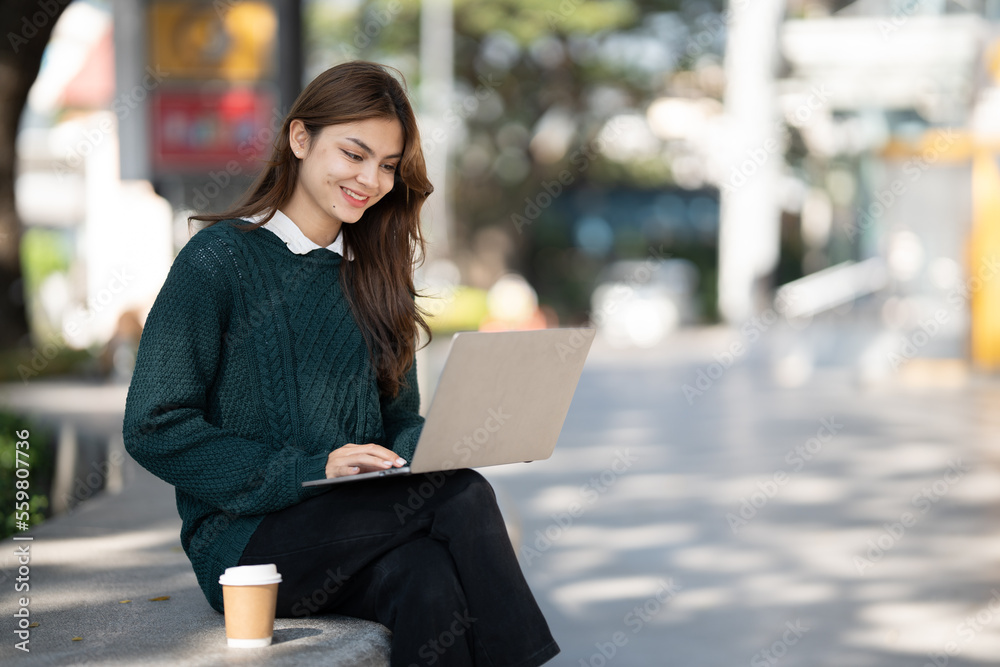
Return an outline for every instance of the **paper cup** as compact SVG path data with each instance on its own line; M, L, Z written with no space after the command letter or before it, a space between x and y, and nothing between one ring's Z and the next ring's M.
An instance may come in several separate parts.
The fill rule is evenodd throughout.
M227 642L230 647L243 648L265 647L272 643L278 585L282 579L274 564L227 568L219 581L223 588L225 620Z

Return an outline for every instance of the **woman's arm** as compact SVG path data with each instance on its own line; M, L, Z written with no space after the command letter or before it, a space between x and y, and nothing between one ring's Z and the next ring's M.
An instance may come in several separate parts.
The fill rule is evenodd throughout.
M123 433L126 449L145 468L177 488L213 506L236 515L254 515L280 510L316 493L301 487L301 482L324 477L327 453L311 456L289 443L253 441L206 422L207 398L219 369L232 298L223 270L198 262L208 254L196 255L191 264L186 260L196 252L181 252L151 310L142 337L126 405ZM250 386L245 393L230 398L235 401L249 401Z
M423 427L424 419L419 413L420 405L419 390L417 380L416 359L406 373L404 384L396 396L391 399L383 396L380 400L385 434L385 446L391 449L409 463L412 459L413 453Z

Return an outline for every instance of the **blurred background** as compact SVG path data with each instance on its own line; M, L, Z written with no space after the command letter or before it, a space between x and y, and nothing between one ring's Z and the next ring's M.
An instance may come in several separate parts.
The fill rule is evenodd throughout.
M120 439L120 412L145 317L176 253L190 236L187 215L231 206L254 178L292 101L307 81L337 62L366 58L402 71L419 115L424 152L436 190L423 215L428 252L416 278L436 338L418 357L425 410L452 332L591 325L598 331L556 454L550 462L488 470L518 536L521 561L565 652L552 664L807 665L1000 664L1000 629L983 618L997 574L1000 477L996 464L1000 297L1000 0L957 0L289 0L8 0L0 15L0 252L2 419L15 426L29 414L51 441L35 472L52 478L33 500L34 521L71 509L91 494L119 491L129 478ZM6 480L13 480L12 425L0 456ZM90 465L103 469L97 484L84 481ZM895 530L907 511L916 521Z

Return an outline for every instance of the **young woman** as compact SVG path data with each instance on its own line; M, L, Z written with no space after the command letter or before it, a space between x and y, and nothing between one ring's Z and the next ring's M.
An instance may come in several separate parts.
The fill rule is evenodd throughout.
M521 573L489 482L473 470L358 481L321 490L302 487L302 482L400 466L410 459L422 427L414 361L418 330L428 328L415 304L412 272L417 251L423 249L418 212L433 188L427 179L415 117L400 83L381 65L355 61L326 70L301 93L285 120L268 164L241 204L224 215L194 216L211 224L193 236L179 253L148 317L128 395L123 431L127 450L144 467L176 487L182 543L210 605L222 612L220 574L235 565L275 563L283 578L278 597L278 616L336 613L378 621L392 630L391 665L540 665L560 651Z

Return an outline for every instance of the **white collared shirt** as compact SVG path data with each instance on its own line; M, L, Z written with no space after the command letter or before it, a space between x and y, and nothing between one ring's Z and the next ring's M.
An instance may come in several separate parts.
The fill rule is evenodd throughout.
M278 209L274 215L263 227L276 235L284 242L292 253L304 255L313 250L325 248L309 239L289 217ZM353 259L353 254L345 254L343 239L343 229L341 228L336 238L326 249L345 257L349 260ZM258 221L264 216L260 215L249 219L254 222Z

